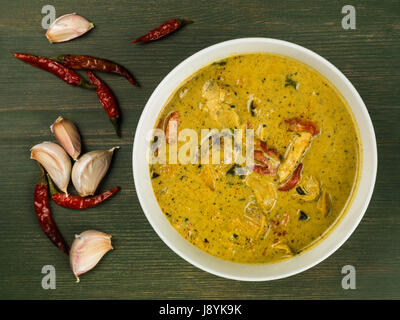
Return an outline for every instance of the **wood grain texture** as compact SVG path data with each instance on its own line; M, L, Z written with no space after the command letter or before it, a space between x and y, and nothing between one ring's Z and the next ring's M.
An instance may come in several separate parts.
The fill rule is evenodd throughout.
M400 298L399 203L400 175L398 170L400 137L399 120L400 72L400 1L366 1L355 5L357 12L357 29L345 31L341 27L341 9L345 1L184 1L180 0L146 1L53 1L58 16L76 11L95 23L95 28L87 35L67 43L53 45L49 44L41 27L41 7L49 2L38 1L3 0L0 15L0 157L2 161L0 183L0 299L169 299L178 298L201 299L309 299L330 298L347 299ZM338 67L356 87L366 104L376 131L379 155L379 170L374 195L364 218L350 239L333 255L310 270L289 278L271 282L251 283L222 279L197 269L176 255L160 240L147 221L138 202L133 183L131 162L133 138L138 120L145 103L161 79L181 61L204 47L226 40L241 37L270 37L294 42L317 52ZM83 276L80 284L76 284L65 256L56 250L42 233L34 215L32 204L33 189L39 173L35 163L29 159L29 148L40 141L52 139L48 127L60 114L78 123L87 151L119 145L121 149L116 153L111 171L102 185L103 189L121 184L122 190L113 200L86 212L75 213L52 205L55 218L68 243L72 242L74 234L93 228L112 234L115 250L106 256L94 270ZM117 138L93 92L68 86L50 74L29 66L12 57L11 52L25 52L49 56L66 53L95 55L117 61L132 71L143 87L139 89L132 86L123 78L111 75L103 77L117 95L123 114L122 139ZM190 18L196 22L164 40L147 45L130 45L130 41L172 17ZM357 272L357 289L344 291L341 287L341 267L347 264L355 265ZM57 273L57 290L41 289L41 267L46 264L55 265Z

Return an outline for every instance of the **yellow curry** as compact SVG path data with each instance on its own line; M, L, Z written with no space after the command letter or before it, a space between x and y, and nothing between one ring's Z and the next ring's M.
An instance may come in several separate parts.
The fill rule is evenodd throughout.
M299 254L322 238L335 224L344 212L355 188L358 174L360 147L357 129L350 111L340 93L321 75L309 67L295 60L277 55L256 53L229 57L206 66L194 74L179 87L162 110L155 126L168 133L171 120L175 120L178 131L188 128L196 130L200 136L200 129L254 129L254 162L247 174L237 174L237 168L245 165L232 163L208 164L197 163L181 164L150 164L150 174L154 192L160 207L172 225L183 237L202 250L219 258L242 263L262 263L273 262ZM167 138L167 150L173 142L179 148L185 141L172 141Z

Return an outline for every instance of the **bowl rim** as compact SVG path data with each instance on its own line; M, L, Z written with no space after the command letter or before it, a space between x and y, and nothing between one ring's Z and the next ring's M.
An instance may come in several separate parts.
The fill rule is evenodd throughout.
M137 126L133 143L132 163L134 182L137 195L142 209L147 219L154 230L167 246L182 258L198 268L215 275L225 278L244 281L266 281L284 278L300 273L313 267L326 259L341 247L348 239L357 227L364 215L367 209L372 196L376 180L378 161L376 138L372 122L367 109L361 97L353 85L341 71L326 59L314 52L302 46L286 41L277 39L256 37L241 38L225 41L209 46L193 54L181 62L169 72L157 86L148 100L142 112ZM141 130L144 125L146 114L159 92L167 83L173 79L180 70L202 56L222 47L232 45L239 45L245 43L261 43L267 44L282 45L297 50L301 51L312 58L317 60L328 68L330 72L334 72L351 92L360 108L362 115L366 121L365 123L370 145L369 151L373 152L368 159L371 163L369 179L369 188L364 191L363 204L358 208L359 213L346 233L342 235L341 240L329 248L329 250L310 263L305 264L294 270L277 275L271 276L240 276L230 273L226 273L219 271L192 258L187 256L181 249L176 247L172 241L160 231L153 218L150 212L139 182L140 176L140 169L136 164L135 155L143 154L136 143L142 134ZM223 260L222 258L212 257L218 259L220 263L228 264L242 265L244 269L250 265ZM298 256L305 255L307 252L311 251L329 238L329 233L325 238L320 239L314 247L307 250ZM365 157L363 148L365 141L361 141L361 152L362 157L360 166L364 165ZM300 62L305 64L320 73L322 73L300 59L286 55L286 57L293 58ZM157 117L159 113L174 91L169 93L159 111L154 117ZM199 70L206 65L222 58L211 58L205 65L195 68ZM353 200L357 197L360 191L360 185L353 191ZM286 261L296 259L297 256L292 258L278 262L262 265L277 265ZM202 251L190 243L182 237L187 243L202 254L211 255ZM355 202L353 201L341 216L346 216ZM353 112L352 106L347 102L352 113L356 125L360 126ZM334 227L330 234L343 223L343 218ZM187 78L179 79L179 83L174 90L176 90ZM249 53L262 52L257 50L251 51L250 50L245 52L241 51L237 53ZM361 175L362 170L361 167L358 179L360 184L362 179ZM225 55L225 58L236 54L235 53ZM164 214L165 221L170 224ZM255 266L258 264L252 264L249 266ZM362 134L359 132L360 140Z

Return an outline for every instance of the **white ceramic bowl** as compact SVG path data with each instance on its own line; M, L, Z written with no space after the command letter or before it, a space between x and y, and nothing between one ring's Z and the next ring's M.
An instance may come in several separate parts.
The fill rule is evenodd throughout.
M161 239L174 251L184 259L201 269L219 276L232 279L250 281L263 281L283 278L299 273L312 267L325 259L337 250L349 237L358 225L364 214L371 198L375 182L377 167L377 151L374 130L367 110L359 94L347 78L334 66L322 57L311 51L295 44L279 40L264 38L244 38L223 42L203 49L182 62L169 73L157 87L146 104L138 124L135 137L133 151L133 171L135 184L138 197L146 217ZM170 96L185 79L204 66L212 62L236 54L253 52L265 52L278 54L294 58L310 66L328 79L342 94L350 106L359 128L362 147L362 162L358 189L348 210L335 228L322 240L312 248L297 256L280 262L269 264L243 264L226 261L206 253L202 251L184 239L171 225L159 207L153 192L150 178L148 165L144 155L148 147L147 133L154 127L157 116L168 100Z

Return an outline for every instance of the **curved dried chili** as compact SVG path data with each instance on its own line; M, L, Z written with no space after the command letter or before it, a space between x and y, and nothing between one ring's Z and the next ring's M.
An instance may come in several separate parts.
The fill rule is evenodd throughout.
M89 79L91 83L97 87L96 92L101 103L112 123L118 136L120 136L119 125L119 109L115 98L110 88L99 78L95 76L93 72L89 71L88 72Z

